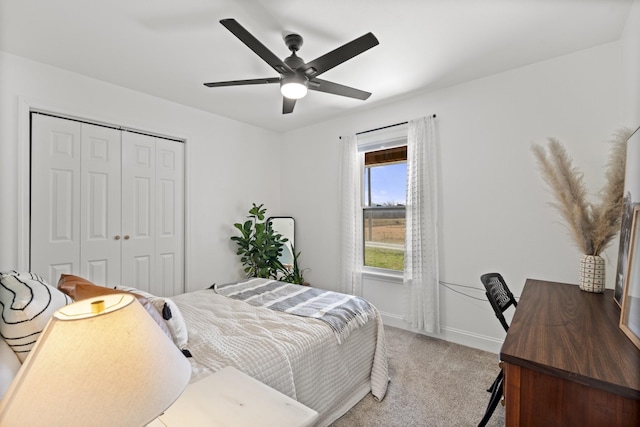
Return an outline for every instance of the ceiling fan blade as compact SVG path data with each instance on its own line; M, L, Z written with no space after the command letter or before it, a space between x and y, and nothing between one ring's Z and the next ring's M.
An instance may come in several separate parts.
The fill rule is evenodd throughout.
M223 19L219 22L231 32L255 53L259 56L280 74L292 74L293 70L258 40L234 19Z
M303 71L306 76L311 79L348 60L379 44L377 39L372 33L368 33L324 55L301 66L296 70Z
M333 94L363 100L368 99L371 95L371 93L332 82L315 78L309 82L308 89Z
M251 85L262 84L279 83L281 78L275 78L250 79L244 80L239 80L218 82L204 83L205 86L210 87L238 86L239 85Z
M283 97L283 114L287 114L292 113L296 102L296 99L292 99L285 97Z

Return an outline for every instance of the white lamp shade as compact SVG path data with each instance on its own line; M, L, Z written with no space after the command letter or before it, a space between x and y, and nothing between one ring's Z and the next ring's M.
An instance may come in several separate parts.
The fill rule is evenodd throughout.
M304 97L307 93L307 82L305 79L299 78L295 76L289 77L283 77L281 81L281 94L285 97L292 99L299 99Z
M42 426L143 426L152 421L177 399L189 382L191 371L190 364L176 346L156 324L140 304L129 294L113 294L82 300L62 308L55 313L27 358L0 404L0 425L37 427ZM98 314L92 313L92 302L104 300L104 311Z

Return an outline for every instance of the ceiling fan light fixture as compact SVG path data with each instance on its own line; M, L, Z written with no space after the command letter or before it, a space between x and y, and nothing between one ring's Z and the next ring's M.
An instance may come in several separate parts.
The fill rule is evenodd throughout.
M281 79L281 92L284 97L291 99L298 99L302 98L307 95L308 88L308 84L306 79L295 76L288 76Z
M370 97L371 93L332 82L318 79L321 74L366 51L379 44L377 38L370 32L339 47L307 63L296 54L303 43L303 38L298 34L289 32L283 35L285 43L291 52L291 55L281 60L245 28L234 19L220 19L220 23L278 73L279 77L227 81L204 83L206 87L217 87L268 84L280 83L283 100L282 114L288 114L292 112L297 100L306 96L308 89L356 99L365 100Z

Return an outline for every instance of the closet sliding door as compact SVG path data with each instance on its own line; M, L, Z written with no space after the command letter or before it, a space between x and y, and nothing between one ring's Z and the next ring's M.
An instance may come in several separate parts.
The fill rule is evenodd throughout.
M184 143L56 117L32 114L31 217L31 269L55 286L61 274L76 274L105 286L123 285L135 287L158 295L170 296L184 291Z

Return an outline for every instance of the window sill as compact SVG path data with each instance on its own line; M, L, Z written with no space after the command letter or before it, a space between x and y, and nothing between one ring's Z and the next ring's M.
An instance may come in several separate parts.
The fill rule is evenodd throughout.
M396 272L392 270L379 269L367 267L362 269L362 279L367 278L383 280L395 283L402 284L404 276L403 272Z

